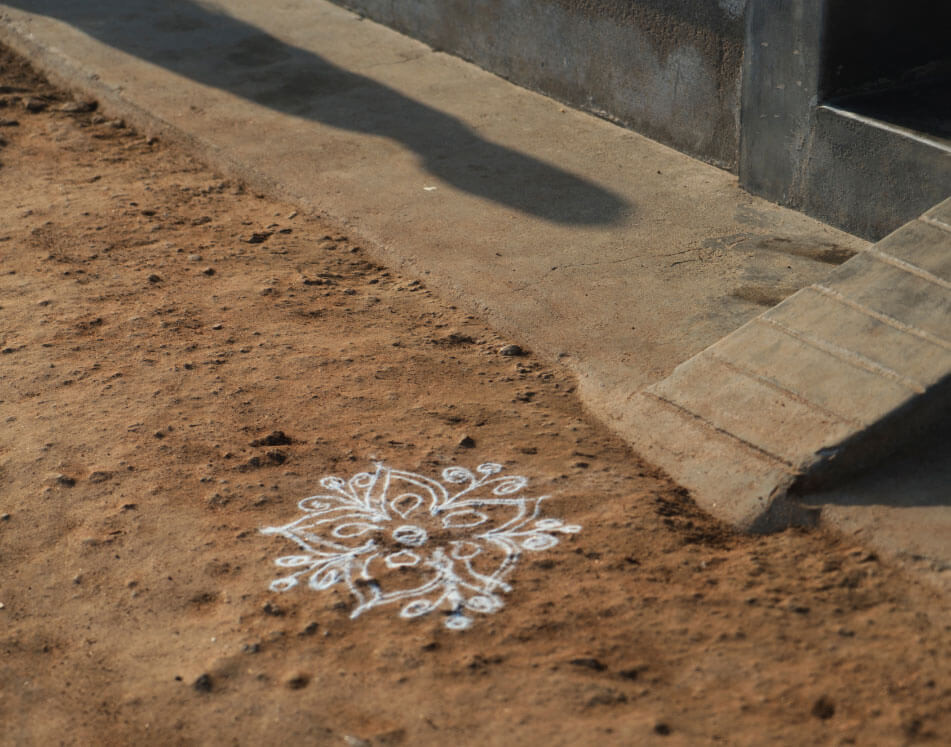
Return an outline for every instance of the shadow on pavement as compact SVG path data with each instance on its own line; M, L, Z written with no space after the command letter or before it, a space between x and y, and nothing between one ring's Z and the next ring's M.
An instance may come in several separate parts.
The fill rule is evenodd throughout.
M927 431L905 445L896 453L832 491L807 496L804 502L816 505L865 506L879 505L898 508L951 506L951 425L945 424Z
M274 110L346 130L395 140L418 155L424 169L461 191L561 224L598 225L621 223L633 208L619 196L591 182L525 154L485 140L461 121L412 99L372 79L343 69L310 51L286 43L245 22L191 0L100 0L92 4L67 0L8 0L7 5L60 20L108 45L197 82L226 91Z

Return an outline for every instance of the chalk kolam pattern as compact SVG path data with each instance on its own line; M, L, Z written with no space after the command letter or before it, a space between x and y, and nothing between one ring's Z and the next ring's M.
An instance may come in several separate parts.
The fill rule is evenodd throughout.
M341 583L355 599L351 619L379 605L402 603L400 617L411 619L441 609L446 627L460 631L472 625L471 613L492 613L504 606L500 595L512 589L506 581L524 552L541 552L558 544L560 534L578 533L582 527L540 516L542 502L549 496L531 497L523 493L529 481L523 476L501 476L503 466L493 463L480 464L474 472L456 465L443 470L440 481L377 463L373 472L358 473L348 480L330 475L319 480L325 493L301 500L298 505L304 515L285 525L261 529L263 534L283 536L300 546L299 553L276 558L276 565L292 572L270 583L271 591L287 592L305 581L312 590L325 590Z

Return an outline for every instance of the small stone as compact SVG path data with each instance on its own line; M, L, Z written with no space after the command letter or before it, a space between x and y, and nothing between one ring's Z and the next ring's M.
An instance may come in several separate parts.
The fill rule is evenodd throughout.
M11 517L12 516L8 513L3 513L5 514L0 515L0 521L9 521Z
M242 648L242 653L253 654L260 652L260 645L257 643L252 643L250 644L245 644Z
M471 448L475 447L476 443L474 439L467 435L465 436L459 441L458 446L462 448Z
M316 634L319 628L319 624L315 621L311 621L299 634L301 636L310 636Z
M202 272L204 275L209 276L213 276L216 272L216 270L212 267L206 267Z
M147 278L150 283L156 283L161 282L162 279L161 276L155 273L151 273Z
M286 614L284 610L277 605L273 605L268 602L263 606L262 610L265 614L270 616L281 617Z
M223 496L220 493L216 492L206 499L206 505L212 508L215 508L227 505L230 501L230 498Z
M344 740L345 744L349 747L370 747L371 743L367 740L351 735L345 735Z
M28 111L36 113L44 111L48 106L48 102L42 99L35 97L27 97L22 102L25 109Z
M627 702L627 696L623 693L610 688L604 688L596 690L585 702L586 706L590 707L601 706L611 706L621 704Z
M834 703L826 696L824 695L815 701L811 710L813 716L822 720L827 720L833 717L835 713L835 708Z
M789 611L799 614L804 615L808 614L810 611L810 607L802 603L799 600L791 599L787 601L786 606Z
M520 356L525 355L525 351L518 345L514 344L510 344L503 347L498 351L500 355L510 357Z
M622 678L629 680L637 680L642 672L647 668L643 666L638 666L625 669L620 671L619 674Z
M198 254L189 254L188 256L188 260L194 262L200 262L202 259L202 255Z
M286 678L285 682L288 688L295 690L302 689L308 685L310 681L310 677L305 673L296 673Z
M90 122L95 125L102 124L106 122L106 118L101 114L97 114L90 117Z
M269 232L254 232L246 241L251 244L257 244L262 243L268 239L272 234Z
M223 324L219 323L217 323L211 326L212 330L219 330L223 329Z
M18 120L0 118L0 127L16 127L20 124Z
M63 104L59 107L59 111L67 113L87 113L93 111L97 108L97 101L87 100L85 101L69 101Z
M207 673L203 673L194 681L192 686L196 691L206 693L211 691L213 687L212 677Z
M241 471L248 471L253 469L257 469L264 466L264 462L259 456L255 455L250 458L240 467Z
M56 482L61 485L68 487L73 487L76 483L76 478L63 474L56 475Z
M598 659L591 657L582 657L571 660L570 663L575 666L591 669L599 672L604 671L607 667Z
M249 444L253 447L264 446L273 446L290 445L293 440L280 430L276 430L263 437L255 439Z
M666 736L670 735L672 731L669 725L663 722L658 722L654 727L654 732L661 736Z

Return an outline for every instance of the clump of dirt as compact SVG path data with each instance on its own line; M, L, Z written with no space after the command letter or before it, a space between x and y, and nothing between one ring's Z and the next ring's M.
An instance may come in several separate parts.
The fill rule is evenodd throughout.
M951 631L947 602L846 540L801 530L761 538L736 535L698 510L684 493L583 413L568 373L536 358L414 280L382 267L353 233L255 194L179 152L52 88L9 52L0 49L0 117L19 122L3 129L0 153L0 351L0 480L0 722L10 743L485 743L894 744L951 740ZM493 462L527 478L533 495L549 495L544 514L583 527L547 550L522 553L498 612L477 615L468 631L449 631L440 612L404 620L397 607L379 607L351 620L354 600L343 584L269 592L275 558L296 552L293 543L258 531L296 518L298 500L320 491L320 477L372 471L374 461L437 479L445 467Z

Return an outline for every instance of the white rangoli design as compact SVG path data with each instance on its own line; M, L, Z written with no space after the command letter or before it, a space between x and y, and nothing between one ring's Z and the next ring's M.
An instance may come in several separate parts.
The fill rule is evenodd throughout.
M472 471L455 465L442 471L442 481L377 464L374 472L359 473L348 480L333 476L322 477L320 484L328 492L301 500L298 505L305 515L285 525L261 529L264 534L285 536L301 547L301 553L277 558L276 564L293 572L270 583L271 591L284 592L296 587L305 576L310 589L323 590L342 583L356 600L351 619L378 605L402 602L401 617L413 618L441 608L446 614L445 625L451 629L465 629L472 624L468 613L492 613L503 607L499 594L512 588L505 582L524 551L543 551L558 544L558 533L576 534L582 527L551 518L539 518L543 497L521 495L529 480L520 476L500 476L502 465L485 462Z

